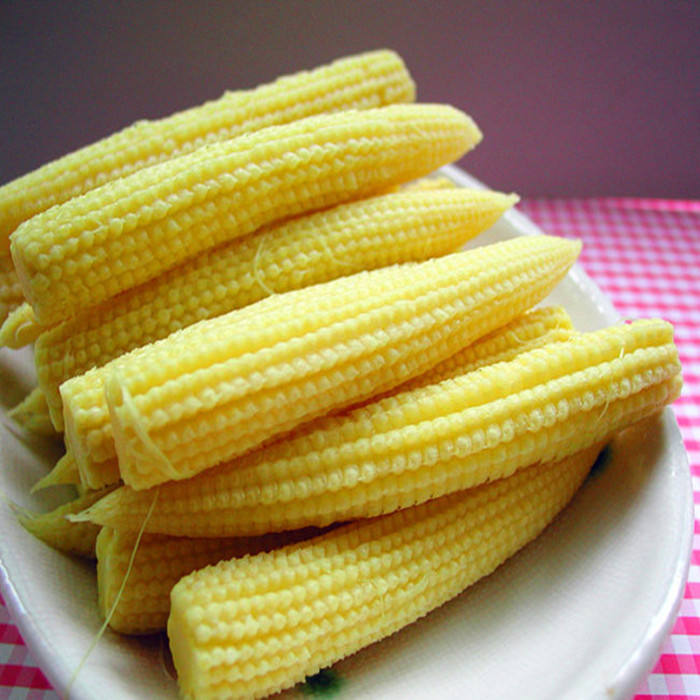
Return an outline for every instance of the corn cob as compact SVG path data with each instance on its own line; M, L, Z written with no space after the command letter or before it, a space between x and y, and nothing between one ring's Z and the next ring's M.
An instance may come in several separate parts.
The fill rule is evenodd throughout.
M16 516L21 525L30 533L55 549L84 558L95 558L95 545L98 534L101 528L87 521L70 521L67 516L81 512L109 493L113 488L109 487L95 491L87 492L60 506L49 512L43 513L36 513L12 504Z
M388 636L435 609L496 568L539 534L573 498L597 456L596 446L559 462L533 466L505 479L389 515L344 526L311 541L253 557L222 562L185 577L172 589L168 636L182 694L193 700L260 698L292 685L366 646Z
M103 184L146 167L192 151L205 144L224 140L268 126L287 123L310 115L347 109L363 109L414 101L415 86L400 57L392 51L381 50L351 56L314 69L287 76L252 90L226 92L221 98L156 121L142 120L115 134L60 158L28 174L0 187L0 322L25 300L10 255L9 235L24 221L56 204L60 204Z
M24 302L24 298L19 281L16 275L13 263L8 251L5 255L0 254L0 322L4 322L7 316L17 308Z
M550 342L556 342L569 338L573 332L572 322L566 310L561 307L542 307L529 312L475 342L420 376L395 388L393 392L430 384L495 362L508 360L518 354ZM77 463L69 451L65 456L58 461L53 470L39 481L32 490L36 490L55 485L81 483ZM100 470L96 473L87 472L88 488L101 488L108 484L116 484L120 479L118 461L114 459L99 464Z
M468 116L446 105L395 105L360 111L352 111L309 117L286 125L270 127L204 147L113 181L39 214L19 226L11 236L12 255L22 288L40 323L48 326L153 278L208 249L253 232L260 227L285 218L363 196L424 175L461 156L481 139L480 131Z
M122 479L134 488L146 488L166 480L184 478L248 450L319 415L365 399L420 374L479 337L511 320L543 298L565 273L580 252L580 243L545 235L519 238L420 263L408 263L340 278L331 282L274 296L234 312L199 323L64 383L61 387L67 442L83 475L93 464L114 458L116 441Z
M4 321L0 327L0 347L7 347L13 349L18 349L34 342L44 329L44 327L38 324L32 308L27 302L24 302L22 296L22 302L8 313Z
M35 357L38 379L45 392L54 425L59 430L63 428L59 386L68 379L198 321L218 316L262 299L272 293L279 293L398 262L417 261L451 252L487 228L518 199L513 195L455 188L434 190L414 189L409 191L364 199L265 228L258 233L203 254L156 279L44 331L36 342Z
M570 339L574 333L573 323L567 311L562 306L545 306L527 312L469 345L426 372L400 385L393 393L410 390L431 384L435 384L497 362L505 362L522 353L551 343Z
M571 319L562 307L545 307L528 313L470 345L425 373L393 390L404 389L442 380L451 376L459 371L463 372L493 362L509 359L519 352L569 337L572 332ZM92 489L120 482L119 464L116 458L89 464L81 473L75 460L70 453L59 462L54 470L37 484L36 489L60 483L73 483L77 480Z
M545 307L527 313L475 342L423 374L394 388L390 393L436 382L454 375L486 364L509 359L518 353L551 342L568 338L573 331L571 319L562 307ZM120 482L119 461L115 458L96 463L90 463L81 474L74 458L69 453L70 466L59 461L54 470L37 484L35 488L40 488L57 483L72 483L77 480L92 489Z
M288 529L386 513L508 475L530 463L559 459L595 443L607 441L614 433L654 413L677 397L681 388L680 366L670 324L653 319L582 334L516 355L511 361L493 364L435 384L403 392L336 417L325 417L289 439L274 443L187 481L161 484L158 504L150 515L146 530L174 535L203 536L231 536ZM141 522L152 497L151 492L121 487L78 517L126 531Z
M17 299L9 312L0 315L0 347L8 347L12 349L17 349L33 343L41 333L49 328L38 323L31 305L25 301L10 258L7 258L11 269L14 291L10 292ZM412 192L419 191L423 192L457 188L454 182L445 176L431 176L416 180L399 187L390 188L385 194L396 192ZM480 217L489 216L487 211L473 213ZM2 298L2 274L0 270L0 298ZM128 294L119 295L116 301L121 304L122 298ZM95 311L100 314L104 308L96 307ZM143 291L148 285L137 288ZM239 245L243 241L237 241L233 245ZM491 205L497 205L497 201L493 200ZM161 280L167 275L163 275L157 279ZM76 317L81 317L81 313L77 313ZM479 225L473 221L472 226ZM83 315L89 317L90 313ZM487 205L488 199L483 204Z
M137 536L103 528L97 538L97 578L99 607L102 617L109 620L109 626L117 632L133 635L151 634L165 630L170 607L170 591L182 576L225 559L238 558L274 549L317 536L324 531L314 528L292 532L276 533L249 538L177 538L155 535L143 535L137 544Z
M15 274L15 279L17 299L22 302L8 314L0 329L0 347L8 347L12 349L17 349L33 343L47 327L40 325L37 320L31 305L25 302ZM489 224L488 217L497 215L517 201L516 195L510 195L510 203L504 202L502 193L495 193L491 192L484 195L483 201L470 203L475 209L465 212L465 216L471 213L474 218L469 224L469 228L473 229L479 226L486 228ZM447 177L441 176L431 176L416 180L399 187L392 188L387 194L391 192L423 192L448 189L457 189L455 183ZM131 294L126 292L107 304L91 309L91 313L82 314L78 313L70 320L75 323L77 318L86 321L96 314L106 323L108 321L103 318L106 308L111 309L114 305L123 308L124 298L131 298ZM205 266L201 259L205 257L216 257L210 252L197 257L192 263L179 266L176 272L163 274L157 279L159 284L167 277L174 273L176 284L181 272L191 267L198 267L198 263ZM145 291L150 288L150 284L146 284L135 289L136 294L141 300L146 293L150 297L151 292ZM314 251L317 255L321 255L325 252L333 262L338 263L337 256L332 256L331 251L323 247L322 251ZM171 328L176 325L172 315L173 311L179 310L179 306L175 309L169 308ZM197 320L214 314L200 312ZM199 294L200 302L203 295L194 281L195 291ZM243 241L237 241L231 244L232 247L243 246ZM279 228L286 230L286 222L282 222ZM213 274L218 274L215 267L209 270ZM319 272L323 275L326 268L322 266ZM332 277L324 276L317 281L321 281ZM269 229L275 228L270 226L267 231L269 237L272 233ZM224 253L224 248L217 251L220 255ZM473 235L465 232L464 237ZM104 364L107 360L103 360L98 364ZM430 243L432 239L427 239L426 244ZM255 274L260 275L261 271L257 270ZM14 266L12 266L12 273L14 276ZM80 328L79 319L76 326ZM135 303L132 298L131 305ZM103 354L99 353L99 359ZM267 251L268 257L271 252ZM504 206L499 208L499 204ZM209 265L213 261L209 260ZM70 328L75 328L71 324ZM261 288L259 283L257 287ZM226 249L228 253L228 245Z
M52 436L56 436L57 432L50 418L45 394L40 387L35 387L19 404L14 407L7 413L8 417L24 428L39 435Z
M448 177L441 174L435 173L427 177L416 180L402 185L397 188L395 188L405 192L418 190L422 191L444 189L453 189L457 187L456 183Z
M0 259L9 257L8 237L20 223L54 205L59 204L112 180L125 176L142 168L192 151L204 144L230 139L243 133L278 124L284 124L314 114L357 108L368 108L413 101L415 97L415 86L400 57L392 51L380 50L351 56L314 69L283 77L254 89L228 92L218 99L155 121L142 120L119 132L56 160L0 188Z

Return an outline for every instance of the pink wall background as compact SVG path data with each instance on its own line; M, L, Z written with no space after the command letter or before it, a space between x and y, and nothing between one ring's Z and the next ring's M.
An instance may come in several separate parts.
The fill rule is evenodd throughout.
M2 0L0 4L0 184L42 163L141 118L155 118L217 96L226 89L250 87L284 73L313 66L353 52L386 46L400 51L417 81L420 100L449 102L471 113L485 132L485 141L460 164L493 187L516 191L525 196L579 196L610 195L700 198L700 3L693 0L581 2L477 2L469 0L408 0L401 2L318 0L209 1L37 2Z

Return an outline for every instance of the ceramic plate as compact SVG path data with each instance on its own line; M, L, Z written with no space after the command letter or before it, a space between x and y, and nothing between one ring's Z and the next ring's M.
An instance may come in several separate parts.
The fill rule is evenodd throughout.
M590 477L572 504L544 534L494 573L451 602L401 632L335 665L327 678L338 698L557 698L625 698L633 693L654 663L677 612L688 570L692 536L692 489L686 453L671 408L660 416L621 435L611 445L603 468ZM9 507L0 503L0 589L23 636L52 684L62 693L71 685L71 700L117 700L178 698L164 638L128 639L107 631L73 681L73 675L99 629L93 566L55 552L30 536L16 523ZM29 493L30 486L61 456L60 445L21 432L3 415L34 383L30 353L0 350L2 421L0 428L0 491L12 501L37 511L55 506L65 495L59 492ZM617 313L595 284L576 266L547 301L565 305L580 330L594 329L618 321ZM538 235L542 232L522 214L513 210L477 241L481 244L521 235ZM477 187L481 184L454 167L444 171L462 186Z

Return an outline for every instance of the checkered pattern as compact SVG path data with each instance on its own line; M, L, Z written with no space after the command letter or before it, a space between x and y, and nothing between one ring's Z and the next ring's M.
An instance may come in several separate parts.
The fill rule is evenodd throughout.
M32 654L24 644L20 635L13 623L0 595L0 698L8 700L59 700L58 694L54 692L41 671L37 668L37 664Z
M700 272L700 201L683 201L607 198L580 200L537 199L524 201L519 207L548 233L583 239L584 245L581 261L584 268L610 298L622 315L629 317L661 316L673 323L684 369L685 388L674 407L690 459L696 505L700 508ZM679 616L654 668L638 690L635 700L655 698L700 698L700 525L696 522L696 537L689 579ZM0 697L10 700L58 700L21 639L0 598Z
M679 201L610 198L589 200L528 200L523 203L522 210L548 233L581 238L585 244L580 261L587 273L596 281L622 315L630 318L659 316L673 323L683 367L684 389L674 408L690 461L696 505L695 541L690 573L678 619L655 667L638 690L635 700L658 698L700 698L700 524L698 520L700 499L700 201Z

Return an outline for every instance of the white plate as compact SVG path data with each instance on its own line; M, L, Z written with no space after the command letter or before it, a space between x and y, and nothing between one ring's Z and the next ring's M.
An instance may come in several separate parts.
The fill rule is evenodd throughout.
M575 501L546 533L489 577L450 603L396 635L334 666L339 698L623 698L632 694L651 668L676 615L687 575L692 541L692 489L686 453L671 408L614 441L606 467L589 479ZM32 538L16 523L9 509L0 504L0 589L24 637L52 684L63 693L100 626L93 568L54 551ZM167 661L164 639L133 640L107 631L72 684L71 700L131 700L136 697L177 699L177 688ZM51 492L29 495L29 489L61 453L52 442L18 432L3 414L34 382L30 353L1 350L0 355L0 398L2 402L0 491L12 501L37 510L54 506L63 495ZM618 321L618 315L596 285L576 266L548 301L566 305L579 329L593 329ZM520 212L512 211L478 240L479 244L520 235L537 235L542 232ZM481 185L455 167L445 171L464 187Z

